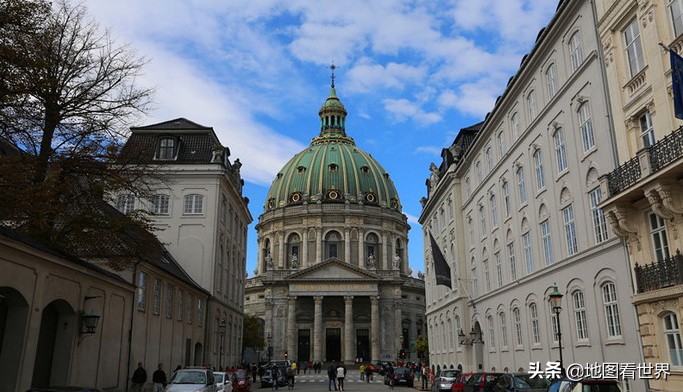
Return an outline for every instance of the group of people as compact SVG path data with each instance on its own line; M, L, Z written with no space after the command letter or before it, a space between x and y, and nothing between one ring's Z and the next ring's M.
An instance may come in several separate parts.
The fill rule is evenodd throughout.
M147 373L141 361L139 362L136 369L133 373L132 380L132 388L133 392L142 392L144 385L147 381ZM163 368L163 364L159 363L157 368L152 375L152 383L154 384L153 391L156 392L162 392L167 383L167 376ZM179 364L175 371L181 368Z
M318 361L312 362L314 361L299 361L296 367L296 373L299 374L303 368L303 373L306 374L308 370L309 371L316 374L321 372L322 367L322 363Z
M346 367L341 363L336 364L332 363L327 369L328 379L328 391L332 391L332 387L336 391L344 391L344 381L347 371Z

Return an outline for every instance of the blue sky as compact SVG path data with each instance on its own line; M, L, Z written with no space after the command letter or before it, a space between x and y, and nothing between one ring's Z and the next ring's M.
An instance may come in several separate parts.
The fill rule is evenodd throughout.
M154 108L148 116L135 119L132 127L183 117L215 129L222 143L231 149L231 161L240 158L245 185L244 193L250 200L250 209L254 219L248 233L247 270L251 276L256 264L256 223L263 208L268 187L280 168L318 134L318 110L329 92L331 63L336 64L336 89L348 112L346 132L356 140L357 145L377 159L392 176L412 228L409 235L409 263L414 272L424 270L421 228L417 221L421 211L420 198L426 195L425 181L430 162L439 163L441 149L451 143L459 129L481 121L518 67L522 56L530 50L539 30L551 20L558 0L456 0L452 1L364 0L329 1L313 0L233 0L221 1L153 0L85 0L91 15L121 43L127 43L149 61L137 83L155 87Z

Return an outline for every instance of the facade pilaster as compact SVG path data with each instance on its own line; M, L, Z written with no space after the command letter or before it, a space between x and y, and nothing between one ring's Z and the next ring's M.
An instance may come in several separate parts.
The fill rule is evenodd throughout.
M345 306L345 313L344 336L344 362L349 365L354 363L354 354L355 350L353 348L353 334L355 330L353 320L353 296L344 296Z
M314 320L313 337L313 341L314 349L313 347L314 356L313 361L322 361L322 303L324 297L320 296L316 296L314 299Z
M297 337L296 314L296 307L297 297L293 296L294 297L289 297L288 308L287 333L287 350L290 358L297 358L296 349Z
M386 231L382 232L382 259L381 263L382 263L381 269L392 269L391 263L390 261L389 254L390 252L388 251L389 247L388 244L389 240Z
M280 231L278 234L279 245L278 250L278 254L279 258L278 263L278 267L281 269L286 267L285 246L285 235L283 231Z
M318 263L322 261L322 231L319 227L316 231L316 258L315 263Z
M344 229L345 243L345 250L344 255L346 260L345 261L350 264L353 264L351 260L352 260L351 253L351 246L350 231L348 228Z
M402 320L401 299L399 298L394 300L393 309L394 307L394 344L395 352L398 353L402 346L403 331L402 330Z
M372 362L380 361L379 336L380 338L379 321L379 308L380 296L370 296L371 304L371 352Z
M303 230L302 235L302 251L300 259L301 264L302 268L306 268L309 264L308 253L308 230Z

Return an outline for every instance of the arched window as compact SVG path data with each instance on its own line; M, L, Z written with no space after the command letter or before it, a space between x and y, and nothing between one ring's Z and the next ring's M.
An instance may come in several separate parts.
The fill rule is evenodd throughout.
M536 345L540 344L540 332L538 316L538 312L536 303L530 303L529 306L529 314L531 325L531 334L532 344Z
M184 197L184 205L183 214L203 214L203 196L198 194L191 194Z
M603 284L601 288L603 300L603 304L605 315L608 337L612 338L617 337L621 337L622 333L617 299L616 288L615 284L612 281L607 283Z
M490 343L490 349L495 350L495 328L494 324L493 317L489 315L487 318L488 329L489 337L488 339Z
M514 142L520 135L520 128L519 119L517 115L517 113L516 113L511 116L510 121L511 128L513 137L513 141L512 144L514 144Z
M568 165L567 160L567 156L565 140L562 128L558 128L553 137L554 139L556 156L558 173L559 173L567 169Z
M288 236L287 243L287 248L288 262L290 263L290 267L294 264L300 263L300 238L297 233L293 233Z
M595 141L592 124L591 115L589 104L586 102L580 106L578 113L578 117L582 138L583 147L584 151L588 151L595 145Z
M121 213L126 214L133 212L135 208L135 196L132 194L126 194L122 195L118 195L117 200L116 207Z
M518 307L514 307L512 311L515 330L515 344L520 347L523 346L523 337L521 317L520 311Z
M586 313L585 308L585 301L584 296L582 291L578 290L573 292L572 297L573 302L575 323L577 340L588 340Z
M339 233L335 231L331 231L326 234L325 240L326 259L333 258L340 258L340 245L341 237Z
M537 191L540 191L545 186L544 181L543 161L541 149L539 148L534 152L533 156L535 176L536 178Z
M546 73L546 80L548 93L550 98L554 97L557 92L557 73L555 64L553 63L547 68Z
M501 328L501 347L502 349L506 349L508 345L507 336L507 326L506 322L505 313L500 311L499 316L499 320Z
M666 314L662 317L664 326L664 334L667 344L671 365L677 367L683 366L683 347L680 334L680 327L675 313L671 312Z
M537 108L536 95L534 90L532 90L528 93L527 98L527 102L529 117L529 121L531 121L535 119L538 113Z
M569 50L571 63L571 67L572 71L576 71L583 62L583 58L581 38L578 32L574 33L569 41Z
M524 169L521 165L517 170L516 173L518 185L518 191L521 205L527 202L527 196L526 192L525 179Z

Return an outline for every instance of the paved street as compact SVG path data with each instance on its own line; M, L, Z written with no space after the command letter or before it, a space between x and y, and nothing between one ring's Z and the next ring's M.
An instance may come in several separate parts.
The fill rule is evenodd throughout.
M351 392L362 391L389 391L388 387L382 383L383 377L375 374L373 381L369 383L360 380L358 371L350 370L345 381L345 391ZM296 376L295 391L327 391L328 379L325 373L319 374L300 374ZM411 392L416 389L401 386L396 388L397 392L406 391L404 392ZM259 392L260 382L257 381L253 390ZM261 388L260 391L265 391L270 390L270 388ZM287 387L278 389L280 391L287 391Z

